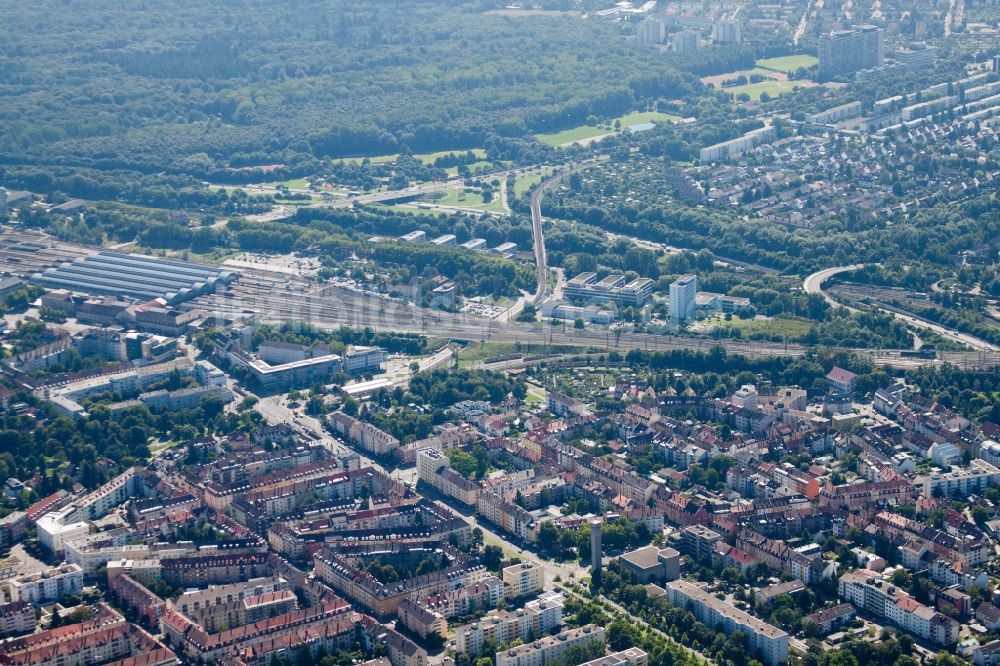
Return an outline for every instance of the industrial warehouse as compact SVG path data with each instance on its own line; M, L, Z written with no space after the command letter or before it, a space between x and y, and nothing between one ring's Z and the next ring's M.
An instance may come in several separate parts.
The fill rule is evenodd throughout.
M236 273L212 267L174 260L156 258L140 255L104 251L83 257L47 269L43 272L32 275L31 280L46 287L79 291L95 294L125 297L145 301L162 298L166 304L174 305L206 293L213 292L218 285L230 283L236 279Z

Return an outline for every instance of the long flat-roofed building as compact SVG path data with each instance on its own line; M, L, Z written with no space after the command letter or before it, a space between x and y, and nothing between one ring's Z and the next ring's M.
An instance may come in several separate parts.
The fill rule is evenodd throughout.
M83 573L81 568L74 564L63 563L60 566L35 573L27 574L11 579L10 584L10 593L13 601L23 601L38 605L51 601L57 600L63 596L71 596L79 594L83 591Z
M630 281L623 275L617 274L609 275L600 280L597 273L585 272L568 281L564 287L564 296L568 299L578 299L590 301L612 301L622 305L643 305L653 293L654 281L648 278L637 278Z
M581 627L565 630L554 636L548 636L520 646L499 652L495 656L495 666L543 666L559 663L572 648L586 647L605 640L605 628L593 624L589 624Z
M32 281L50 288L65 289L99 295L119 296L144 301L162 298L169 304L175 304L203 294L212 292L218 287L236 279L236 274L216 267L141 255L107 251L102 251L48 269L31 277Z
M691 582L680 580L668 583L667 589L668 600L672 605L690 610L701 621L711 627L721 626L726 635L740 632L746 636L748 646L751 650L760 652L766 664L773 666L788 661L788 633L737 608L725 601L717 598Z
M625 650L614 652L579 665L580 666L645 666L648 662L648 656L646 652L636 647L632 647Z
M483 647L488 640L494 644L509 643L517 639L528 641L538 636L544 636L562 624L562 611L565 599L560 592L550 592L526 604L524 608L515 610L495 611L474 622L455 628L455 637L451 645L456 652L474 658L481 655Z

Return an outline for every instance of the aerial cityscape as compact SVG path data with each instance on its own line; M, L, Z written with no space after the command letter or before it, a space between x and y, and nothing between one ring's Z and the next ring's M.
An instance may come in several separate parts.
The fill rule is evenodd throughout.
M4 5L0 45L0 666L1000 666L1000 4L995 0L190 0L39 0Z

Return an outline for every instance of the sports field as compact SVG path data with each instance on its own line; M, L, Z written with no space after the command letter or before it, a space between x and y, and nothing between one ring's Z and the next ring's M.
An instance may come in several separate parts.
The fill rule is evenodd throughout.
M806 54L760 59L756 61L756 66L764 68L789 73L795 72L800 68L808 68L818 63L818 59L814 56Z
M433 153L414 155L415 158L427 164L433 164L439 158L454 154L455 155L465 155L470 150L447 150ZM486 151L480 148L470 149L477 159L482 160L487 156Z
M762 93L765 92L772 98L782 94L791 92L795 86L804 87L815 85L814 83L806 81L785 81L767 80L761 82L726 88L723 90L737 96L744 92L753 100L759 100Z
M619 120L621 129L642 123L675 122L681 120L679 116L653 111L646 111L642 112L632 112L611 120L603 126L583 125L554 133L535 135L538 140L552 147L560 147L591 140L613 133L614 121Z

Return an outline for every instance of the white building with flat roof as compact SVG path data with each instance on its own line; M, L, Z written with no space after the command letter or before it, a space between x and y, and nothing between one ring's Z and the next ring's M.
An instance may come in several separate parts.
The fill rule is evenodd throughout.
M527 644L499 652L495 656L495 666L547 666L561 662L569 651L578 647L585 647L598 643L603 643L605 639L605 628L592 624L572 629L567 629L554 636L548 636Z
M68 539L88 534L90 530L90 524L84 521L68 521L67 517L76 514L78 510L76 505L71 504L57 511L43 515L36 523L37 537L40 544L53 554L61 554L64 550L64 542Z
M514 598L524 596L542 591L545 581L544 570L540 564L532 562L523 562L502 569L502 579L507 587L507 597Z
M971 460L970 466L963 468L952 468L952 471L925 475L918 475L913 482L914 486L921 489L923 498L931 498L937 496L948 498L956 495L964 497L973 492L981 491L989 486L1000 484L1000 468L982 459Z
M669 287L669 315L672 323L679 325L694 319L696 310L697 282L697 277L691 273L681 276L671 283Z
M786 662L788 658L788 633L737 608L728 602L717 598L691 582L683 580L677 580L667 584L668 601L676 607L688 609L702 622L710 627L720 627L728 635L739 632L747 636L747 644L750 649L761 654L766 665L773 666Z
M71 596L82 593L84 577L82 569L76 564L64 563L59 566L39 572L15 577L9 581L10 591L12 601L22 601L38 605L57 600L64 595Z

